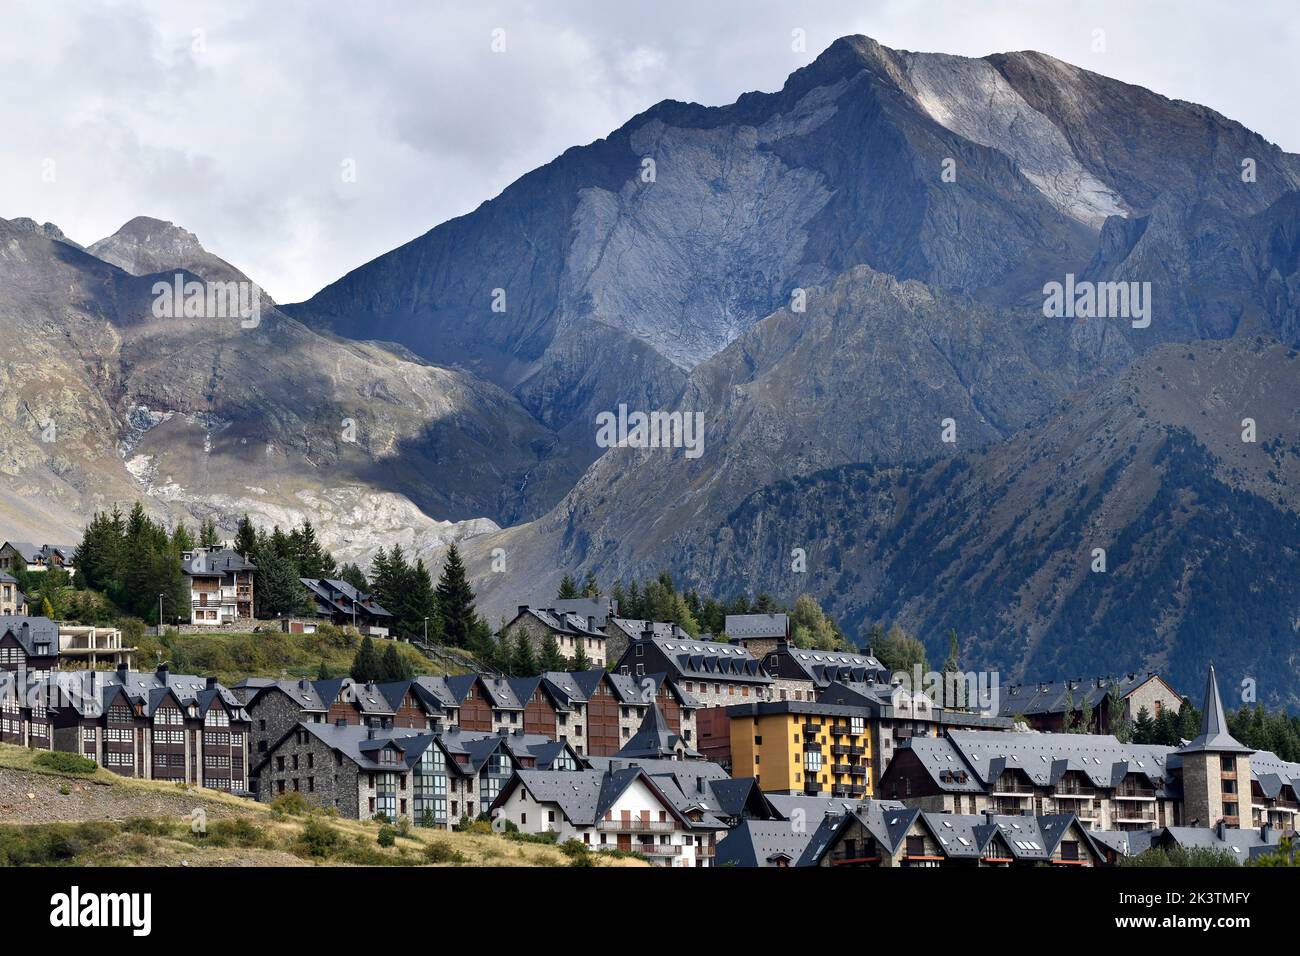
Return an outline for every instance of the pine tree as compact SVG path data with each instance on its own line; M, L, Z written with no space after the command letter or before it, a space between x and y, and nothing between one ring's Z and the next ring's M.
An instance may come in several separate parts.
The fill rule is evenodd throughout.
M171 544L172 550L179 554L193 550L195 543L192 534L186 525L182 522L178 521L173 529L171 537Z
M547 637L543 644L540 665L540 672L559 671L565 670L566 660L560 650L559 645L553 633L548 633ZM583 642L579 639L579 648Z
M344 563L339 572L339 579L351 585L359 592L368 593L371 587L363 571L354 563Z
M318 668L316 676L316 680L326 680L330 679L330 671L326 663L322 660Z
M316 579L336 577L337 568L334 559L321 545L309 519L304 518L301 527L291 530L288 541L292 556L297 566L299 576Z
M291 559L281 556L272 545L262 548L254 553L253 563L256 567L254 591L258 615L262 617L273 617L306 613L310 607L307 591L299 579L296 566Z
M1151 718L1148 710L1144 704L1139 710L1134 724L1133 743L1142 745L1154 743L1154 723Z
M592 669L591 662L586 653L583 645L579 643L575 654L570 662L569 669L573 671L586 671Z
M365 683L381 680L383 672L383 664L371 638L367 635L362 641L351 667L350 675L356 682Z
M462 647L468 646L470 636L478 619L474 606L474 593L468 581L463 563L456 545L452 544L448 550L447 557L436 590L436 602L444 639L449 644Z
M207 548L217 548L221 543L219 534L214 521L210 518L204 518L200 524L199 537L199 546Z
M246 559L256 551L258 544L256 530L248 515L244 514L238 524L234 546L234 550Z
M432 643L442 643L443 639L437 599L433 583L428 570L422 559L417 559L415 566L411 570L404 609L409 621L410 634L424 639L426 619L428 640Z
M570 574L566 572L563 577L557 593L557 599L564 600L570 600L578 597L578 591L574 580Z
M517 634L514 646L511 651L509 672L515 677L525 677L536 676L539 672L538 662L532 647L531 641L524 630L520 629Z
M594 572L588 571L584 581L581 593L582 597L588 599L597 599L601 596Z
M382 680L389 682L411 680L414 676L413 670L407 661L399 654L397 646L395 642L388 644L382 658L381 670L383 675Z

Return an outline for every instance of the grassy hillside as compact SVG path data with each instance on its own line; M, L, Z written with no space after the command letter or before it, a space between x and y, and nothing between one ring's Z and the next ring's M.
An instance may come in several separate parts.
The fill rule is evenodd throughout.
M386 832L382 846L380 823L345 820L286 801L272 807L201 788L121 777L99 768L82 773L44 766L51 758L23 748L0 744L0 865L154 866L183 864L194 866L376 865L381 866L461 865L484 866L641 866L642 860L602 856L582 850L520 840L507 834L442 832L412 828L407 833Z
M135 660L138 669L150 669L160 660L169 661L172 671L214 677L228 685L250 676L278 678L282 676L315 678L323 662L331 677L347 675L361 640L355 631L330 627L313 634L285 634L277 632L218 634L182 634L169 630L160 638L150 635L138 639L139 652ZM396 643L399 654L408 661L417 674L461 673L472 668L472 658L449 651L454 656L465 658L465 668L451 669L444 663L431 660L407 643L376 640L375 644L381 656L390 643Z

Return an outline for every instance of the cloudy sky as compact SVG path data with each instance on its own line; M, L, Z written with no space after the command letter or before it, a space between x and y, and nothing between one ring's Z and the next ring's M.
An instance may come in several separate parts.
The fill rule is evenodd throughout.
M0 217L54 222L75 240L89 244L141 213L180 223L286 303L305 298L347 271L492 197L517 177L574 145L597 139L662 98L726 104L747 90L773 90L839 35L863 32L892 47L973 55L1032 48L1173 97L1207 104L1293 152L1300 152L1300 111L1294 107L1300 23L1293 0L1270 2L1074 2L898 0L658 0L646 3L587 0L346 3L338 0L224 0L220 2L0 0L0 90L4 90L5 147L0 152ZM807 51L792 50L794 30L804 30ZM504 31L504 51L492 51L496 30Z

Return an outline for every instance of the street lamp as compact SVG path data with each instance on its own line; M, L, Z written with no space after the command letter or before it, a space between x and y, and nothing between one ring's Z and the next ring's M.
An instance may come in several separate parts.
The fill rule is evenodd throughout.
M427 623L429 619L427 616L423 618L423 636L424 644L428 647Z
M159 593L158 597L159 601L158 624L157 634L160 638L163 633L163 605L164 593Z

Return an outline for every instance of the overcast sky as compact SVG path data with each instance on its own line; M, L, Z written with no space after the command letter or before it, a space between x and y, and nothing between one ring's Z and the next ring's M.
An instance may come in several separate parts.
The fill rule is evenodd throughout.
M281 303L304 299L349 270L494 196L517 177L572 146L598 139L662 98L726 104L747 90L773 90L838 36L862 32L891 47L972 55L1033 48L1164 94L1209 105L1293 152L1300 151L1296 55L1300 42L1296 2L995 2L706 0L494 2L256 2L0 0L0 94L3 98L4 145L0 152L0 217L51 221L80 243L94 242L138 214L174 221L258 281ZM791 49L795 29L806 31L806 53ZM504 30L505 51L492 52L493 30ZM1104 31L1104 52L1093 51L1096 30ZM348 161L354 164L356 181L344 181Z

